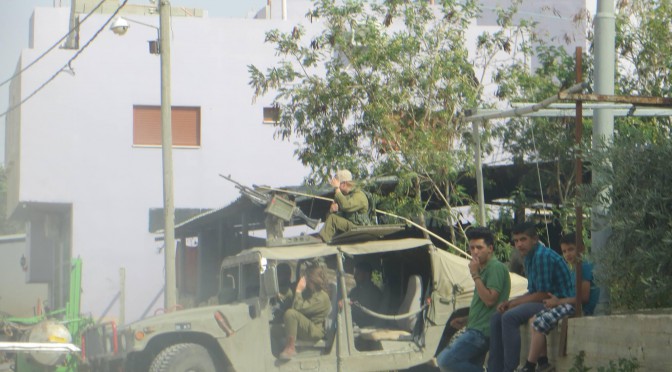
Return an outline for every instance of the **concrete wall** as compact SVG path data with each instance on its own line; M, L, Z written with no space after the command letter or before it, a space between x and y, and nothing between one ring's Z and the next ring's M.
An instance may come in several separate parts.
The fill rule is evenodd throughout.
M559 371L568 371L573 367L575 358L581 351L585 352L584 366L589 367L594 371L599 367L608 367L610 361L617 363L620 358L627 359L636 358L640 366L638 371L655 372L667 372L672 371L672 358L671 354L672 336L672 315L668 310L667 314L636 314L586 317L569 319L567 337L567 356L559 356L560 329L553 330L548 340L548 348L549 358ZM521 331L523 337L520 363L523 364L526 357L529 343L528 331L527 327L523 327Z
M655 315L643 314L618 315L595 317L576 318L570 320L568 330L567 358L566 365L571 366L575 356L582 350L586 353L585 365L594 367L605 366L611 361L617 361L621 358L629 359L633 357L637 359L640 365L639 371L656 372L663 372L672 371L672 315L668 313Z

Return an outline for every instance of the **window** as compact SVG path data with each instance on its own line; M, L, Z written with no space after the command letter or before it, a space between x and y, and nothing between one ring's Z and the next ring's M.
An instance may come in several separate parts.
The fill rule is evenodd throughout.
M173 146L200 146L201 122L201 116L200 107L172 107L172 138ZM144 146L161 146L161 116L160 107L156 106L133 106L133 145Z
M274 124L278 122L279 120L279 108L275 107L264 107L263 112L263 124Z

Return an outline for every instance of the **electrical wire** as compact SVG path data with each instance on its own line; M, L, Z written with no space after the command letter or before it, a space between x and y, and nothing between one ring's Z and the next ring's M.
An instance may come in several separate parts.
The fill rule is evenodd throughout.
M539 163L538 159L535 161L540 193L543 208L546 208L546 204L544 198L543 186L541 180ZM539 155L536 145L534 130L534 125L531 125L532 141L534 151L536 155ZM548 227L548 223L545 222L545 229L547 240L549 247L551 243L550 238Z
M0 82L0 87L3 86L14 79L20 75L39 61L55 48L59 46L61 42L67 38L75 31L77 27L81 26L94 12L104 4L106 0L103 0L99 3L80 21L78 26L73 28L69 30L69 32L62 37L48 49L42 53L39 57L34 60L29 64L19 71L4 81Z
M10 107L4 112L0 114L0 117L3 117L7 115L12 111L16 109L26 102L34 96L45 87L52 81L63 71L67 68L71 68L71 63L89 46L106 27L116 15L120 12L123 7L127 4L128 0L124 0L124 1L112 14L103 25L100 29L98 29L91 39L74 54L63 67L62 67L47 80L42 84L33 92L18 103Z

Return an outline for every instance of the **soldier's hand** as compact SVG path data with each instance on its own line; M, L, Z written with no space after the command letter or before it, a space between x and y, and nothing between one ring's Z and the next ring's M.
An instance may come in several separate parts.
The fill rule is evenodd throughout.
M301 293L306 287L306 277L304 276L303 275L297 283L296 289L296 293Z
M338 204L336 203L332 203L330 207L330 212L333 213L334 213L338 212L339 208Z
M340 181L336 178L332 178L330 181L331 186L336 187L334 188L339 188L340 186Z

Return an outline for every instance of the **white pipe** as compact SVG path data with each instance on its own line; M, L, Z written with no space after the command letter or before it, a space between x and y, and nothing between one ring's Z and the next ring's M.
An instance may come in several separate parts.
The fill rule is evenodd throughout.
M287 0L282 0L282 20L286 20L287 18Z
M595 93L601 95L614 95L615 49L615 21L614 0L597 0L597 13L595 19L595 66L594 71ZM603 251L607 246L607 241L611 233L605 217L609 208L608 203L600 203L593 206L591 224L591 243L593 252ZM594 109L594 120L592 145L594 149L604 143L611 144L613 139L614 125L614 115L612 109ZM600 290L600 297L595 313L602 314L610 312L608 287L601 285ZM606 175L593 171L593 181L603 179Z

